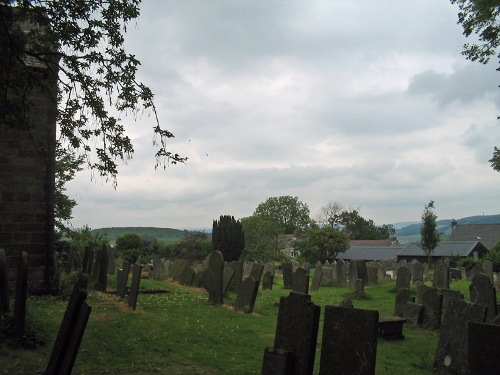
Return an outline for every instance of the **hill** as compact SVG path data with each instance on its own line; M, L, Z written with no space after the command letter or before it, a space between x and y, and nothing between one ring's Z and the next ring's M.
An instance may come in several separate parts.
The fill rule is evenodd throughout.
M112 227L108 228L101 228L92 230L91 232L101 234L107 238L111 243L115 242L117 238L127 233L137 233L142 239L152 241L156 239L167 244L178 242L184 238L184 232L183 230L168 228L146 227Z

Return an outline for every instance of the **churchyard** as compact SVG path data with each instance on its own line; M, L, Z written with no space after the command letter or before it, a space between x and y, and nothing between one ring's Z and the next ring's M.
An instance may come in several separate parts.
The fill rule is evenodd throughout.
M203 288L185 285L181 273L166 280L141 279L139 294L121 298L120 282L115 275L108 276L106 290L89 290L86 301L92 309L73 369L73 374L262 374L264 353L269 354L273 347L287 346L288 337L277 337L277 324L288 329L286 321L295 308L290 289L285 289L285 281L278 271L269 290L261 281L251 314L246 306L238 308L238 293L230 290L226 293L223 304L218 304L216 298ZM380 317L380 321L395 315L395 301L399 300L404 315L413 307L412 297L429 292L417 283L411 282L408 289L401 287L402 279L381 282L371 286L329 286L324 283L310 291L310 304L319 306L319 319L316 338L304 339L299 331L291 333L294 342L312 342L314 374L320 373L320 365L327 369L329 364L321 364L328 357L321 352L325 348L334 348L339 341L323 336L325 315L329 317L327 331L332 332L332 317L341 323L352 316L344 307L348 298L356 309L369 310L369 314L356 317L360 323L341 333L343 342L347 342L361 331L373 330L374 324L365 323ZM16 347L15 342L0 343L0 367L5 374L42 374L46 369L68 302L57 297L28 296L26 307L26 330L23 348ZM449 373L443 369L436 371L433 367L440 332L425 324L407 324L403 326L404 340L376 339L376 374L424 374ZM451 280L450 289L461 293L468 302L471 282L467 280ZM289 312L279 319L280 299L283 306L289 304ZM134 285L132 267L127 285ZM262 273L262 266L248 271ZM426 282L427 287L431 289L432 283ZM299 317L298 324L306 319ZM316 273L313 267L309 274Z

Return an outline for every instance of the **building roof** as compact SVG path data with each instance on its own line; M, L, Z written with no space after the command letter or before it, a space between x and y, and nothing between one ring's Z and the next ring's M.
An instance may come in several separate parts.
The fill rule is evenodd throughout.
M453 225L450 237L450 241L480 241L485 247L489 249L493 248L496 243L500 240L500 224L458 224L454 226Z
M351 247L377 246L378 247L400 247L400 245L397 240L386 239L384 240L350 240L350 243Z
M376 260L396 260L398 254L402 249L401 247L379 246L352 246L344 253L342 253L337 256L338 259L349 260L353 259Z
M477 241L446 241L440 242L431 255L433 257L455 256L466 257L471 256L474 251L477 251L482 253L488 251L481 242ZM398 254L399 257L412 257L410 256L421 257L426 256L419 243L409 243Z

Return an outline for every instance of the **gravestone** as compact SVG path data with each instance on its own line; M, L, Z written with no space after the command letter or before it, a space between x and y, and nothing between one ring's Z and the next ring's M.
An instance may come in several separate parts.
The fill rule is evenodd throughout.
M264 268L264 264L258 262L254 262L252 265L251 269L250 274L249 276L260 282L263 272Z
M356 281L354 293L357 298L364 298L365 296L364 288L365 284L364 280L362 279L357 279Z
M241 261L232 261L227 263L227 267L228 266L233 270L234 274L230 284L230 290L235 291L237 291L242 281L243 275L243 262Z
M108 264L108 269L107 271L108 275L114 275L116 272L116 261L115 257L114 250L110 245L107 246Z
M358 278L357 273L357 268L356 263L355 261L351 261L349 264L349 284L351 287L355 287L355 283Z
M423 282L425 281L424 276L424 265L421 263L417 261L416 260L413 264L412 275L412 280L414 283L417 282Z
M462 273L460 269L458 268L450 268L449 271L450 275L450 279L453 280L461 280L462 278Z
M185 266L180 276L179 283L182 285L189 286L193 286L195 278L196 272L194 268L188 265L189 266Z
M253 262L246 261L244 262L243 263L243 273L242 277L245 278L250 275L251 270L253 263Z
M321 269L321 274L322 276L320 282L320 286L328 286L326 287L332 286L334 285L333 272L331 267L329 267L323 266Z
M162 270L161 279L166 279L170 277L171 275L171 273L170 268L171 264L170 260L162 258L163 267Z
M272 290L274 280L274 276L273 275L270 271L265 271L263 277L262 289L265 290Z
M294 273L296 270L300 265L296 260L293 260L291 261L292 265L292 269Z
M399 317L405 318L409 324L415 325L419 325L421 323L423 314L424 307L422 305L411 302L411 297L410 290L406 288L402 288L397 290L396 294L395 303L395 315Z
M463 300L455 299L451 299L446 310L441 328L439 332L439 337L434 359L434 367L441 368L446 368L450 373L459 374L467 374L468 332L468 321L479 322L483 322L486 314L486 308Z
M0 249L0 314L8 312L10 310L9 303L8 275L7 263L5 251L4 249Z
M497 314L497 308L496 291L491 281L488 276L483 273L481 273L474 276L469 287L470 300L471 302L487 308L488 309L485 322L490 323L493 321Z
M378 328L378 336L385 340L404 340L403 329L404 324L407 320L403 318L391 316L392 317L379 317Z
M320 264L318 268L318 266L316 266L314 274L312 280L310 290L313 291L318 291L320 287L322 278L322 267Z
M129 293L128 298L128 306L132 308L134 310L136 309L137 299L139 291L139 287L141 275L142 270L143 266L139 264L134 264L133 267L131 284Z
M345 298L341 300L339 304L340 307L344 307L353 308L354 306L351 300L346 298Z
M130 262L126 261L124 261L122 270L118 269L117 272L117 286L116 293L118 297L124 298L126 293L127 284L128 278L130 271Z
M493 264L491 260L487 259L486 259L482 261L482 266L484 273L485 274L489 277L492 282L493 280Z
M103 248L101 247L97 249L96 249L94 253L95 255L91 270L92 270L90 276L92 281L96 283L97 284L100 272L101 266L101 262L103 255ZM107 271L107 264L106 266L106 273Z
M194 280L192 285L196 287L203 288L207 288L208 280L208 275L209 261L210 257L208 255L203 261L201 264L200 268L195 272Z
M378 284L378 267L374 266L366 265L367 275L368 280L368 284L366 284L372 286Z
M305 262L302 267L302 269L303 267L308 274L309 274L311 267L311 266L310 262Z
M309 275L307 271L303 268L302 267L298 267L294 273L293 278L293 292L305 294L308 294L309 290Z
M279 308L274 345L274 349L282 349L294 353L294 375L310 375L313 373L318 331L320 312L320 306L314 304L311 300L310 295L290 292L289 296L280 298Z
M368 276L366 262L365 260L355 260L354 263L355 261L357 272L357 279L361 279L363 280L365 285L369 284L368 283Z
M397 270L396 283L396 287L398 290L401 289L408 289L410 288L411 280L411 272L409 268L402 266Z
M434 271L433 282L433 286L440 289L449 289L449 268L443 260L437 260Z
M378 311L332 306L325 306L325 311L319 375L336 374L374 374L375 372L379 315Z
M25 331L26 309L27 292L28 272L28 255L26 251L21 251L18 260L16 283L14 314L16 335L16 338L20 338L24 335Z
M259 286L259 282L251 277L247 277L240 285L240 287L238 290L234 309L237 311L242 311L249 314L253 312L254 306L258 291Z
M336 275L337 279L336 280L336 284L340 286L345 286L346 284L346 265L344 260L340 259L338 259L336 265Z
M435 287L428 286L424 284L418 284L417 287L417 299L418 303L424 306L423 316L422 317L421 326L435 330L439 329L441 323L441 319L443 296Z
M377 279L378 283L383 283L387 281L386 276L386 272L382 266L377 266Z
M292 289L293 287L293 267L291 263L283 263L282 266L284 289Z
M209 296L209 303L218 305L223 303L224 294L223 291L224 264L224 259L221 252L217 250L211 252L209 256L208 267L208 279L207 288Z
M263 368L261 374L264 375L293 375L294 356L292 352L280 349L274 349L267 347L265 350L264 355Z
M484 271L480 264L475 264L469 271L468 279L471 280L478 274L483 273L484 273Z
M464 299L464 295L462 292L454 290L446 289L440 289L439 292L443 297L442 308L442 316L444 316L444 314L450 300L450 299L454 298L459 299Z
M101 250L98 254L98 259L96 259L96 263L99 263L97 279L96 290L106 292L107 285L108 265L108 260L109 258L108 253L108 249L107 245L103 245Z
M222 290L223 296L225 296L229 289L230 284L232 279L234 276L234 272L232 269L232 268L224 266L223 273L223 281Z
M188 261L184 259L176 259L173 264L172 269L172 275L173 281L178 282L179 282L183 271L185 270L183 269L189 266L189 265Z
M153 273L152 278L155 280L160 280L162 279L163 269L163 263L161 259L159 254L154 254L153 257Z
M467 356L468 360L468 369L470 374L497 374L500 370L500 326L469 321L468 324L468 352Z

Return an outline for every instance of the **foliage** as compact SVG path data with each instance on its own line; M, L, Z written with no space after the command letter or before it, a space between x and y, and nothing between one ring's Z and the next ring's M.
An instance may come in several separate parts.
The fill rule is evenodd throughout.
M317 217L317 222L322 226L330 226L334 229L339 223L340 214L346 210L342 204L334 201L330 201L327 205L321 207L320 212Z
M245 246L245 238L242 225L240 221L229 215L221 215L219 221L215 220L213 221L212 234L212 246L213 250L219 250L223 255L225 261L234 261L239 259Z
M427 255L428 259L427 263L430 264L431 255L438 244L440 240L440 236L436 224L437 216L434 212L434 201L431 200L425 207L421 217L421 227L420 232L421 236L420 245L425 254Z
M192 261L201 261L212 251L212 244L207 233L198 231L189 231L185 230L183 240L167 245L155 252L163 256L170 258L180 258Z
M494 246L493 248L489 249L488 253L486 254L485 259L486 259L490 260L493 264L493 268L494 272L500 272L500 241L498 241Z
M311 223L309 207L304 203L298 200L299 197L283 196L269 198L264 202L259 204L253 215L271 219L277 222L283 229L284 233L289 234L293 234L295 230L309 226Z
M174 135L160 126L154 103L154 95L148 87L137 80L136 73L140 62L135 56L127 53L124 47L124 37L128 24L138 18L140 0L105 1L101 0L76 1L72 0L47 1L41 0L0 0L0 46L3 51L0 55L1 82L16 98L27 98L25 93L45 80L45 71L58 72L58 96L57 121L62 142L58 143L60 154L75 154L75 159L84 158L86 165L101 176L112 180L116 185L117 160L124 161L132 157L134 151L132 143L119 116L125 114L136 114L143 110L153 113L153 142L156 147L156 167L188 160L167 150L167 140ZM13 109L7 115L16 115L18 108L1 94L2 108ZM21 115L11 123L15 126L28 126ZM28 58L44 69L35 69L24 61ZM35 25L27 33L21 30L20 24ZM18 105L23 110L33 104L27 99Z
M340 213L337 220L338 225L349 239L354 240L380 240L393 238L396 234L395 228L390 224L385 224L381 226L376 226L373 220L363 218L356 209L354 209L349 211L345 210Z
M144 245L143 241L139 235L135 233L128 233L119 237L116 241L115 249L118 256L119 256L124 260L134 263L136 262L139 256L144 255Z
M489 61L491 57L497 54L498 47L500 46L500 28L499 24L500 8L500 1L496 0L451 0L451 4L457 4L459 8L458 21L463 27L463 33L467 38L474 34L478 37L479 43L465 44L463 48L463 54L467 59L485 64ZM493 156L489 161L493 169L500 173L500 149L495 146Z
M282 231L277 222L271 219L255 215L241 219L241 222L243 227L245 242L245 248L242 254L242 260L261 260L265 262L282 260L282 256L281 252L282 246L280 239Z
M348 237L340 230L328 226L321 228L312 228L310 235L310 240L319 250L319 260L323 263L325 260L334 261L339 253L343 253L350 247Z

